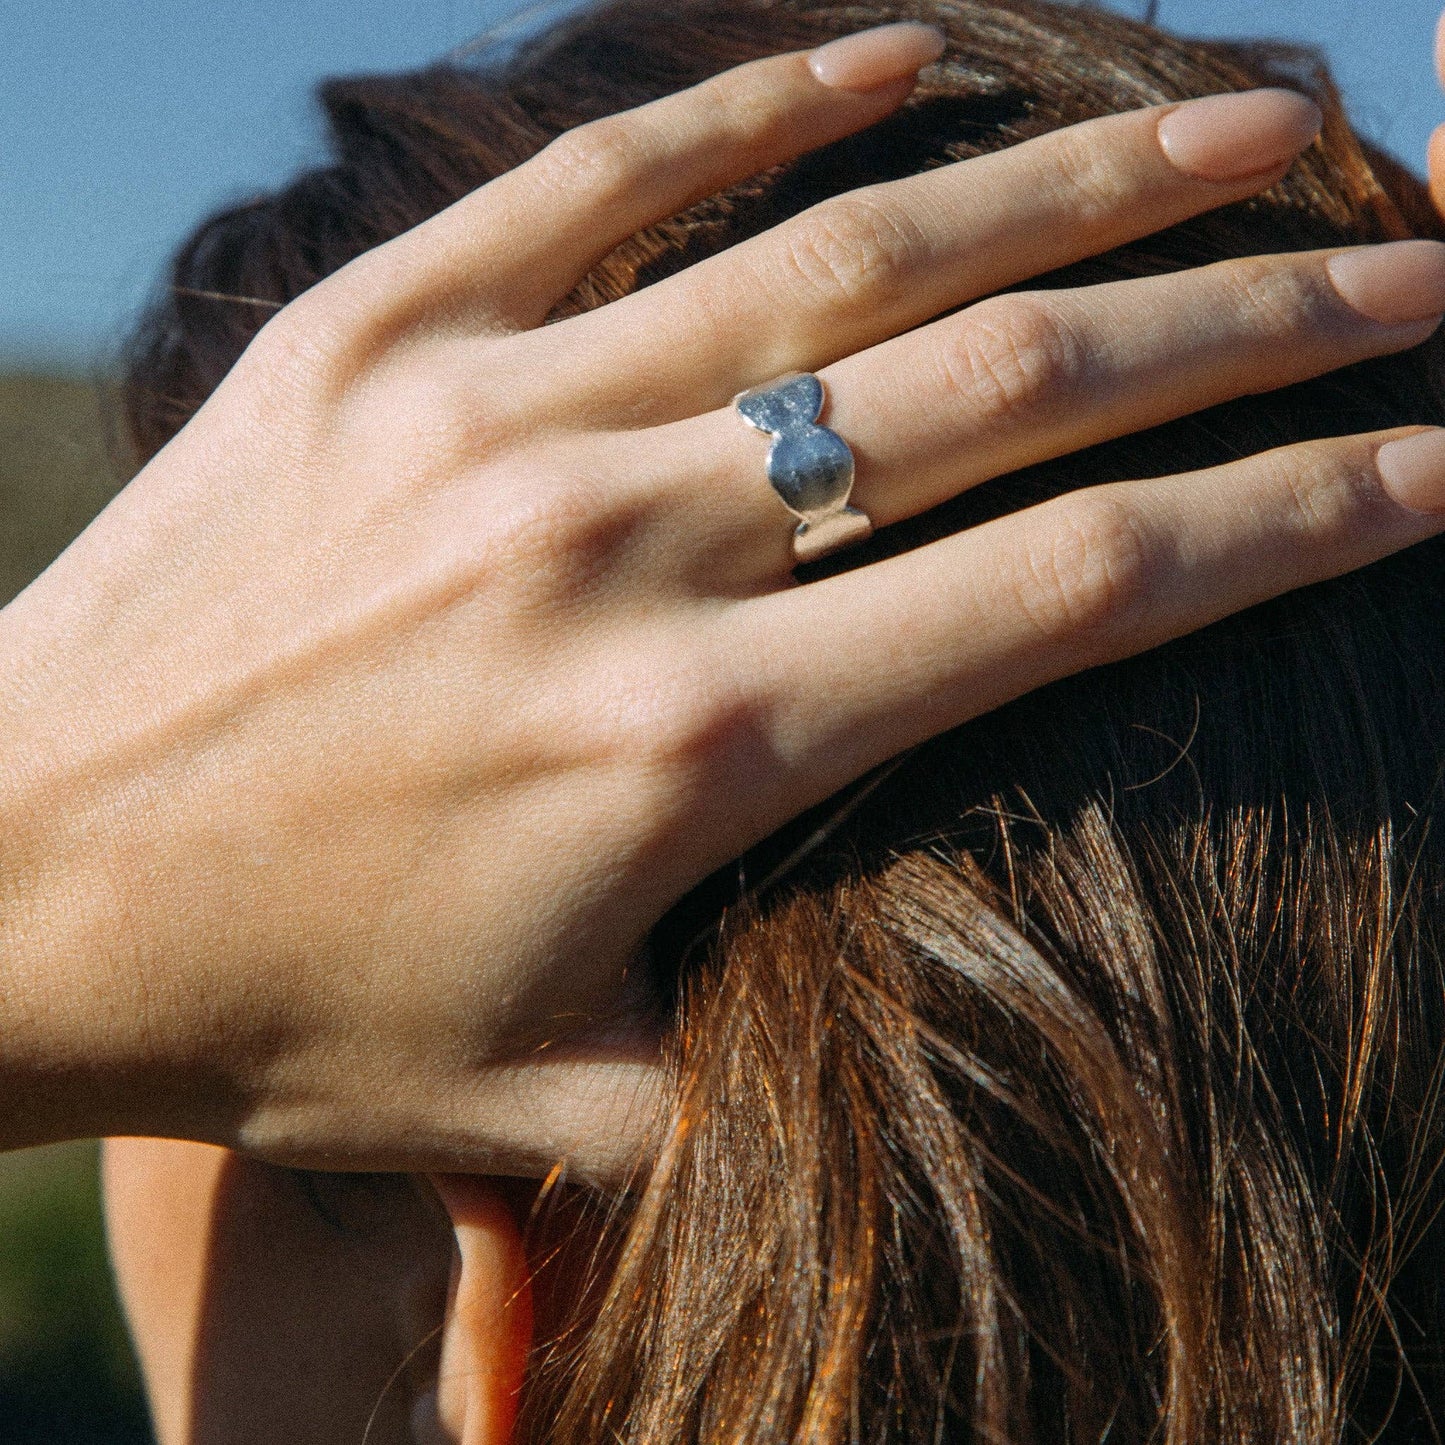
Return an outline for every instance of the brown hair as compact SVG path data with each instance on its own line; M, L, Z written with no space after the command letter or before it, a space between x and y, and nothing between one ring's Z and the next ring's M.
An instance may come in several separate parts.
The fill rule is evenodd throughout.
M1063 682L942 737L786 831L683 902L656 932L656 968L676 981L678 1106L650 1179L619 1213L616 1263L597 1279L581 1326L538 1347L527 1414L534 1436L571 1442L751 1441L1286 1442L1438 1440L1445 1404L1445 974L1440 937L1445 841L1436 825L1445 732L1445 552L1432 542L1353 576L1287 596L1143 657ZM602 264L562 313L606 302L845 188L996 148L1101 113L1271 82L1308 88L1327 110L1325 135L1275 190L1037 283L1079 284L1241 255L1439 233L1418 182L1353 136L1322 67L1299 50L1192 43L1096 10L1019 0L845 5L793 0L623 0L574 18L494 65L486 55L407 76L334 82L322 88L335 162L205 224L184 249L134 348L125 401L136 452L146 458L185 422L275 308L345 262L525 159L561 131L761 54L811 44L881 19L919 16L948 30L948 53L901 115L640 235ZM1291 440L1445 419L1441 347L1427 346L1006 477L875 540L875 556L1075 486L1209 465Z

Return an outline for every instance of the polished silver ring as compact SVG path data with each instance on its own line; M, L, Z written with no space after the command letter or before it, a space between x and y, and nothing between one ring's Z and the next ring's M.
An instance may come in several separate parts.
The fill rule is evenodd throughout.
M854 481L854 457L847 443L834 431L816 424L825 404L823 382L813 374L795 373L740 393L734 400L735 408L751 426L775 438L767 456L767 479L790 512L800 520L794 532L793 549L796 562L810 562L867 539L874 529L866 513L847 505Z

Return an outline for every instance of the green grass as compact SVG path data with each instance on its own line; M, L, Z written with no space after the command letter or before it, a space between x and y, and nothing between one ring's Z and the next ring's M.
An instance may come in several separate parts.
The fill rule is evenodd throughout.
M133 1362L116 1305L103 1242L95 1145L73 1144L0 1156L0 1441L5 1445L141 1445L150 1438ZM0 374L0 604L8 600L57 555L113 494L115 484L108 466L98 388L77 380Z
M112 496L116 483L107 460L100 390L96 385L75 379L0 374L0 603L6 602L61 551Z
M150 1439L135 1368L114 1296L102 1231L95 1144L70 1144L0 1156L0 1439L9 1445L138 1445Z

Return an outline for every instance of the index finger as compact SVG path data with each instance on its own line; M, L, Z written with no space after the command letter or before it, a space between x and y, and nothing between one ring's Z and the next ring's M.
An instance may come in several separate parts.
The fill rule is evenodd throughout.
M380 251L391 251L409 295L433 289L444 297L450 315L469 298L510 329L534 327L607 253L637 232L736 182L865 128L894 111L913 90L919 69L942 54L944 36L930 25L902 22L856 33L812 51L791 52L743 64L682 91L564 132L528 161L483 186Z

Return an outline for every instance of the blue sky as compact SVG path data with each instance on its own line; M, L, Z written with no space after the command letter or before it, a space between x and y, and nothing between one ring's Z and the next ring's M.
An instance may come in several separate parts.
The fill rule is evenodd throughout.
M169 250L204 211L276 181L315 154L317 132L308 94L316 79L332 73L399 68L431 59L513 12L517 0L5 0L0 5L0 367L33 364L88 367L122 332ZM1161 0L1161 20L1175 29L1196 34L1277 35L1318 44L1330 55L1362 128L1419 168L1428 131L1445 115L1433 78L1429 48L1439 0ZM1138 14L1146 0L1113 0L1118 9Z

